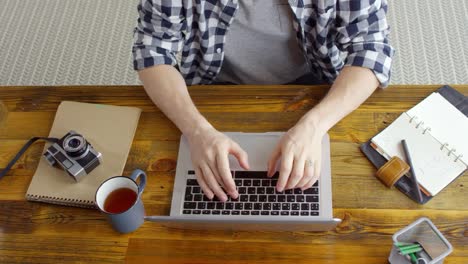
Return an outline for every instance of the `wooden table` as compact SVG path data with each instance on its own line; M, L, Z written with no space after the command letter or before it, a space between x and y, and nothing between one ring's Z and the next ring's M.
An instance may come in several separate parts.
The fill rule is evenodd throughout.
M91 263L122 262L137 263L251 263L255 262L326 263L386 263L392 243L392 234L421 216L428 216L454 246L454 250L445 263L468 263L468 177L460 177L425 206L418 205L399 192L385 188L374 176L375 170L358 148L359 144L367 140L389 124L401 113L434 91L439 86L393 86L384 91L378 91L357 110L339 123L329 132L331 139L334 216L344 220L335 230L327 232L263 232L195 231L168 229L156 223L146 223L134 233L123 235L114 232L101 214L95 210L59 206L25 201L24 196L41 154L43 143L35 143L0 183L0 263L66 263L70 262ZM111 87L0 87L0 168L4 167L30 136L48 136L58 104L63 100L131 106L136 106L144 109L125 169L126 176L137 167L149 173L148 185L142 197L149 215L167 215L169 211L180 132L150 101L141 86L115 86ZM198 108L217 129L224 131L243 131L258 132L287 130L326 93L328 86L196 86L189 89ZM468 95L468 85L454 87Z

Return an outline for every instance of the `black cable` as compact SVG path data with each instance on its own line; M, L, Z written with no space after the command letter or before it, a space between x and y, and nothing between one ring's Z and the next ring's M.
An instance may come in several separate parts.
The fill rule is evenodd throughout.
M0 180L3 176L7 175L6 174L16 162L33 143L38 140L44 140L50 142L54 142L54 143L58 142L58 139L56 138L38 137L34 137L29 140L26 143L20 150L16 155L9 163L5 168L5 169L0 172Z

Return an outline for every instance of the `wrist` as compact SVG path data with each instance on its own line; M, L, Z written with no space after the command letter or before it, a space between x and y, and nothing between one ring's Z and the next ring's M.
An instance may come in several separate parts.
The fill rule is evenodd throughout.
M314 111L314 109L310 111L302 117L298 123L305 126L307 130L314 131L314 132L319 134L320 135L324 135L331 128L327 126L328 122L325 116L320 115L319 111Z
M184 129L181 129L182 133L190 140L188 141L192 141L192 139L197 137L200 135L206 134L209 130L213 130L214 128L204 117L200 116L192 121L191 124Z

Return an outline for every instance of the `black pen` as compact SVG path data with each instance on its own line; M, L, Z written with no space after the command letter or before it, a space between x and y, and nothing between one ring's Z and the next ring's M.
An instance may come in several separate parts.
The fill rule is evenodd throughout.
M424 202L423 201L423 199L418 183L414 169L408 146L405 139L404 138L401 142L403 147L408 164L410 167L410 172L413 183L413 187L415 190L420 203Z

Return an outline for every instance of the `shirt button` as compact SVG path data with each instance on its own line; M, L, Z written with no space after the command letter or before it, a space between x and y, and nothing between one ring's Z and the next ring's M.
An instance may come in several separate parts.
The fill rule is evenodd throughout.
M222 49L221 48L217 48L216 52L218 53L218 54L222 52Z

